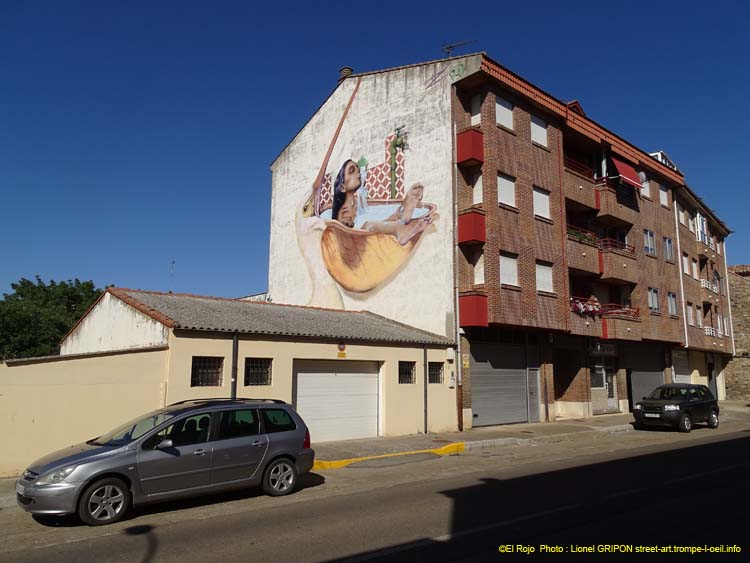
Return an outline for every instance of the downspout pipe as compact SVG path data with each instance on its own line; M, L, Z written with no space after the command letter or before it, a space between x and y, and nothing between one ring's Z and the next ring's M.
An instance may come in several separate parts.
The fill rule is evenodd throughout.
M684 330L685 342L685 348L687 348L689 344L689 336L687 322L687 312L684 288L684 280L683 280L685 272L683 270L684 265L683 261L683 257L681 249L680 232L680 225L678 217L678 204L673 205L674 209L675 224L677 241L678 261L680 276L679 274L680 286L680 298L683 311L682 322ZM674 362L672 361L673 374L672 376L674 382ZM726 258L726 251L725 253L725 260Z
M428 432L428 378L429 376L428 371L427 350L427 346L425 343L423 346L423 368L424 380L423 384L424 406L424 433L427 434Z
M237 384L238 362L238 344L239 340L238 333L234 333L232 339L232 354L231 377L231 399L237 399Z

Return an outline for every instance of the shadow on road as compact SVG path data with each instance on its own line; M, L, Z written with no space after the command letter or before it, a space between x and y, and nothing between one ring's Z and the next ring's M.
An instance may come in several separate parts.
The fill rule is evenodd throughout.
M478 478L476 485L441 492L453 501L450 531L445 537L421 539L330 561L343 562L374 561L401 562L432 561L529 561L547 557L554 561L569 560L610 561L638 557L637 546L726 546L740 546L743 553L665 554L647 554L651 560L736 560L747 557L750 497L747 476L750 465L750 438L742 437L706 444L506 479ZM556 551L544 551L543 544Z

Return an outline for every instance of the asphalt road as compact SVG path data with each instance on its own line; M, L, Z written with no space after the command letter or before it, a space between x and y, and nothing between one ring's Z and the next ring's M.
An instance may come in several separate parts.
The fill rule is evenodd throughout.
M195 562L218 561L508 561L536 559L611 560L614 555L596 552L600 545L652 546L739 545L742 554L676 555L671 560L740 560L750 552L750 494L746 477L750 468L750 429L745 421L724 424L720 431L698 429L688 436L664 432L636 432L581 442L565 442L532 448L517 447L483 451L480 455L455 456L385 468L349 468L308 476L305 489L288 498L276 499L244 493L141 508L128 520L109 527L87 528L69 519L35 521L19 511L0 514L0 525L5 533L0 548L0 561L46 562L51 561ZM499 553L499 546L508 544L534 547L535 554ZM563 553L540 554L541 544L563 548ZM593 547L596 553L572 552L577 546ZM651 555L650 560L664 560L664 555Z

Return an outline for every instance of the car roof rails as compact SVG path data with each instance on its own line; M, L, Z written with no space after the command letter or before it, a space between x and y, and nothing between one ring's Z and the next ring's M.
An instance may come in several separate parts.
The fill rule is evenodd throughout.
M211 398L196 398L179 401L172 403L167 406L175 406L188 403L209 402L225 402L238 401L236 402L244 401L271 402L277 404L288 404L284 401L279 399L261 399L241 397L233 399L231 398L213 397Z

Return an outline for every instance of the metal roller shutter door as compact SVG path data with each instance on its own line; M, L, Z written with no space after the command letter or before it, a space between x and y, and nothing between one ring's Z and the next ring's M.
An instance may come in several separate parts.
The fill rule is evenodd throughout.
M684 350L673 350L672 355L674 372L673 379L675 383L691 383L691 371L689 361L688 352Z
M663 351L662 346L644 343L628 345L625 350L627 366L631 368L631 384L632 398L634 403L641 400L643 396L648 396L655 388L664 383L664 376Z
M294 365L294 377L296 386L295 407L309 428L313 443L329 441L374 437L378 436L378 379L379 367L377 362L343 361L311 361L295 360Z
M523 347L507 344L475 341L471 343L471 395L473 415L473 426L484 426L528 421L528 413L525 359Z

